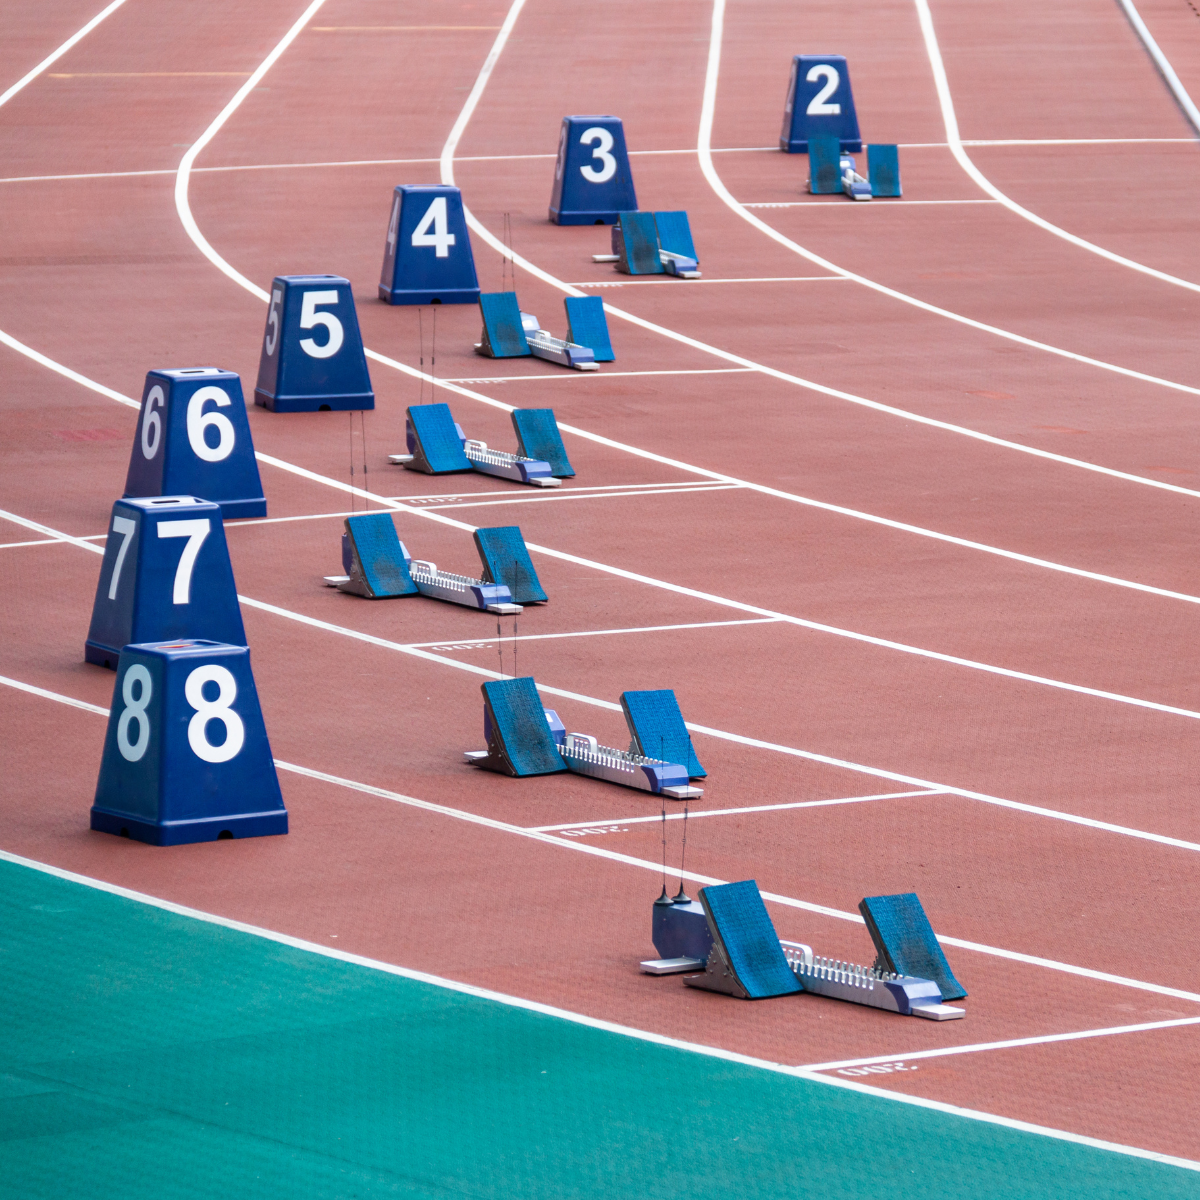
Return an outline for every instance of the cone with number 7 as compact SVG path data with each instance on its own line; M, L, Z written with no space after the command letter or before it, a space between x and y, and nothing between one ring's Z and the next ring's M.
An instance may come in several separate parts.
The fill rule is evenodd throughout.
M126 645L121 651L95 800L91 813L91 829L159 845L287 833L288 823L246 648L199 638Z
M197 637L242 646L246 641L219 505L190 496L166 496L117 500L113 507L85 651L86 661L115 669L121 649L130 643Z

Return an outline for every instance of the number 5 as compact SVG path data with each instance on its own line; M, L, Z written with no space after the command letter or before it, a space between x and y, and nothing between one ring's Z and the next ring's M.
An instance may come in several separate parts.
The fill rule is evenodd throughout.
M210 531L210 519L200 519L158 522L157 531L158 538L174 538L185 537L189 539L182 552L175 576L173 590L173 604L190 604L190 586L194 565L201 547Z
M342 323L333 313L316 312L318 306L338 304L338 294L336 290L307 291L303 294L300 324L300 329L310 329L319 325L325 327L328 332L328 340L321 346L312 338L301 339L299 344L306 354L317 359L328 358L336 354L343 344L344 334Z
M282 290L273 288L271 302L268 315L268 330L265 342L265 350L268 357L273 356L278 343L279 327L279 318L278 307L282 298Z
M827 82L813 97L806 109L806 115L837 115L841 113L840 103L828 104L828 99L837 90L840 80L838 71L831 64L818 64L810 69L806 76L806 81L812 83L823 77Z
M596 142L596 146L592 152L592 158L601 160L602 165L599 170L589 164L581 167L580 172L585 179L593 183L605 183L616 173L617 165L615 157L609 153L615 144L612 135L605 127L593 127L584 131L580 139L580 144L587 145Z

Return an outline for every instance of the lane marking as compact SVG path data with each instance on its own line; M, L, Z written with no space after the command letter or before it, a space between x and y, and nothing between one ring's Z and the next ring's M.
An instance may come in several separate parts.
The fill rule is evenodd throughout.
M496 377L465 378L438 380L445 383L464 384L520 382L573 379L590 379L596 381L614 378L649 376L681 376L738 373L754 373L754 368L737 367L729 368L653 370L627 371L582 372L578 371ZM577 285L603 287L623 285L603 283L592 285Z
M850 1068L923 1060L931 1058L1080 1040L1194 1025L1200 1022L1200 1017L1166 1020L1123 1026L1030 1037L985 1043L963 1045L927 1050L901 1055L885 1055L806 1065L800 1069L812 1071L842 1070Z
M51 73L46 77L60 79L91 78L133 78L166 77L245 77L250 73L227 71L152 71L150 72L95 72Z
M441 648L450 643L459 646L472 648L493 645L500 641L506 643L513 641L551 640L571 638L713 628L776 623L778 618L768 617L708 622L698 622L612 629L560 632L556 633L520 635L516 637L444 639L436 642L408 643L410 648Z
M937 789L899 792L812 801L750 806L723 809L693 810L688 814L678 813L643 815L623 818L575 822L539 827L526 827L538 832L547 832L604 826L612 826L682 820L716 816L755 814L766 812L850 804L900 798L950 794Z
M65 54L112 13L124 4L126 0L112 0L112 2L15 83L0 95L1 107Z
M1177 104L1198 135L1200 135L1200 112L1176 74L1171 64L1162 51L1146 26L1132 0L1118 0L1135 31L1153 60L1158 71L1170 90Z
M709 493L730 490L740 490L740 485L729 484L712 486L632 491L614 491L606 493L581 494L573 490L560 490L547 494L535 494L466 502L430 503L429 508L434 511L491 506L514 505L577 500L586 500L684 494L699 492Z
M728 278L706 278L684 281L688 284L735 284L781 282L835 281L843 281L844 277L836 275L821 275L823 276ZM587 281L571 284L568 286L581 288L673 285L677 286L680 281L675 279L653 278L649 279L620 281Z
M383 25L367 26L356 25L352 26L312 26L313 32L357 31L413 31L494 31L500 26L466 25Z
M920 27L932 73L947 137L948 147L962 169L981 189L1014 213L1045 231L1075 246L1117 264L1164 282L1200 293L1200 285L1127 258L1071 233L1030 211L1007 196L982 173L966 152L961 139L955 110L928 0L914 0ZM1177 92L1172 85L1175 98L1200 134L1200 116L1188 97L1186 108L1180 98L1188 96L1179 83ZM1128 0L1119 0L1137 30L1140 21ZM1160 53L1155 60L1161 73L1164 65L1169 72L1170 66ZM715 0L723 5L725 0Z
M792 202L741 202L744 208L784 208L805 207L845 211L854 211L860 209L876 210L874 205L848 205L839 202L809 201ZM889 199L878 207L882 209L890 208L896 205L945 205L994 204L1000 202L989 199L953 199L917 200ZM846 278L846 276L838 276L835 278Z
M662 872L662 862L639 858L574 840L443 805L281 760L275 759L275 766L281 770L371 796L493 830L572 850L658 874ZM940 943L1027 965L1038 966L1075 976L1200 1003L1200 994L1175 988L945 935L935 934ZM860 925L866 924L859 914L763 890L763 899L788 907ZM0 676L0 683L13 685L19 690L42 698L62 701L107 717L107 710ZM671 873L688 881L706 886L723 884L724 880L685 870Z
M1 860L167 912L239 932L310 953L515 1008L561 1019L578 1025L708 1057L841 1088L869 1096L1119 1154L1200 1172L1199 1162L991 1114L863 1085L848 1079L816 1073L706 1045L686 1041L595 1018L586 1015L346 952L193 908L1 850Z
M728 208L774 241L818 266L853 280L878 293L916 308L992 335L1075 362L1187 394L1200 396L1200 388L1179 383L1038 341L943 308L843 268L792 240L754 214L732 195L715 169L710 148L720 66L721 47L726 0L713 0L712 24L698 141L699 166L710 186ZM983 189L1002 203L1013 206L1013 202L989 184ZM1152 274L1162 274L1105 252L1100 253ZM1200 287L1164 274L1160 277L1200 292ZM956 144L963 164L971 163L960 142L949 145L953 153ZM983 186L986 180L971 164L972 177ZM859 398L854 401L882 411L885 407ZM962 427L944 425L968 436L978 436ZM909 414L907 418L930 424L935 423ZM1035 217L1035 221L1053 230L1057 228ZM511 261L522 263L520 257L509 254ZM919 11L925 0L915 0ZM1018 443L1005 443L1011 447L1020 448Z
M1021 812L1192 851L1200 851L1200 844L1074 814L998 797L829 756L690 722L684 722L690 731L741 745L783 754L919 788L948 793ZM315 618L238 594L239 603L318 629L382 648L392 650L489 679L503 679L507 676L483 667L446 657L413 645L399 643ZM572 691L538 683L538 691L615 712L621 711L619 704ZM63 534L25 518L0 510L0 517L40 532L51 534L94 553L103 554L103 550L89 542ZM757 609L761 615L775 617L782 621L797 620ZM1192 713L1193 718L1200 718L1200 713Z

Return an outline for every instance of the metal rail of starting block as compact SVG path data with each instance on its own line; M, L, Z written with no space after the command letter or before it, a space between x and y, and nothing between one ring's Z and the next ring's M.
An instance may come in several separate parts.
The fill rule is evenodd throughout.
M600 745L595 737L578 733L558 734L554 723L561 725L555 713L550 725L557 738L562 735L559 752L572 772L680 800L700 798L704 790L690 785L684 766L642 756L636 753Z
M590 371L599 369L592 349L557 338L542 328L536 316L522 312L521 319L527 343L533 355L547 361L578 370Z
M499 614L515 614L523 611L523 606L512 603L511 592L507 586L488 583L482 580L439 570L432 561L411 559L409 563L410 576L421 594L468 607Z
M939 986L931 980L884 971L878 968L815 956L809 945L781 940L785 959L802 984L805 991L892 1012L940 1021L965 1017L965 1009L941 1003Z
M561 487L561 480L550 474L551 466L546 462L503 451L490 449L485 442L474 439L466 439L463 443L464 453L476 471L519 482L542 487Z

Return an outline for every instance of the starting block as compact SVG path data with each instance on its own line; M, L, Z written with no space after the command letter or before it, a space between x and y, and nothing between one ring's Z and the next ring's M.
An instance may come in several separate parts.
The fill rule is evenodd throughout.
M466 303L476 303L480 293L460 190L456 187L403 185L395 188L379 288L379 299L393 305L412 305Z
M620 701L632 737L630 751L646 756L657 754L662 758L685 765L687 777L693 779L706 777L706 772L699 762L673 690L662 689L643 691L630 691L622 693Z
M562 485L557 476L564 473L549 462L541 459L490 449L485 442L467 438L453 417L447 404L438 404L411 406L407 409L406 430L407 453L388 455L390 462L429 474L443 474L470 470L540 487L557 487ZM557 437L557 449L562 461L566 459L552 410L527 410L550 413L549 426L543 420L540 440L553 450L553 439ZM566 473L573 474L568 461ZM518 443L522 439L518 427Z
M858 906L877 951L875 968L905 975L918 976L935 981L943 1000L964 999L968 994L955 977L942 951L917 895L909 893L888 896L866 897Z
M324 577L325 585L348 593L374 599L420 594L478 610L511 615L522 611L522 604L515 603L508 584L493 577L485 557L483 578L474 578L440 570L432 561L414 559L397 535L390 512L375 512L346 517L342 545L344 575ZM517 526L508 528L476 530L476 545L481 546L480 535L499 535L496 542L503 547L506 559L520 566L516 573L527 579L523 594L529 594L528 604L546 600Z
M549 214L550 221L560 225L614 224L620 211L636 208L637 203L621 119L610 115L596 116L564 116L561 128Z
M472 535L483 566L483 577L488 583L509 588L513 603L521 605L548 602L548 597L541 585L518 526L477 528Z
M841 191L855 201L870 201L873 196L897 197L902 194L899 177L898 154L896 145L868 145L868 179L857 174L855 158L839 150L837 139L827 135L813 135L809 141L809 163L810 167L809 190L811 194L834 194Z
M788 153L810 153L810 140L815 136L824 135L838 139L840 151L860 152L862 145L846 59L839 55L796 55L793 59L780 139L780 149Z
M375 403L350 281L335 275L297 275L276 277L273 282L255 392L255 404L276 412L354 411L374 409Z
M703 794L701 789L691 784L685 764L642 754L632 747L627 751L601 745L595 737L580 733L568 733L554 710L544 710L550 738L566 768L572 772L679 800L697 799ZM467 762L495 769L504 769L493 765L489 741L489 751L467 751L465 757ZM488 715L485 710L485 735L490 728Z
M613 262L619 272L632 275L667 274L686 279L697 279L701 276L686 211L649 213L632 211L620 213L618 224L613 227L611 235L612 254L591 256L594 263Z
M567 317L567 341L584 346L592 350L596 363L614 361L615 357L611 343L603 302L600 297L592 296L566 297L564 301Z
M562 758L532 677L483 682L481 689L484 700L484 730L488 750L466 753L467 761L490 770L516 777L523 777L562 772L568 767Z
M123 647L131 643L156 642L173 638L205 638L233 645L247 644L219 505L189 496L120 499L113 506L85 650L85 661L115 669Z
M160 846L287 833L288 823L246 647L193 639L128 645L121 651L101 766L90 823L91 828Z
M699 926L695 903L682 896L678 905L664 895L655 902L652 929L653 941L662 958L641 963L642 972L657 975L683 973L703 965L704 973L684 978L686 984L747 999L805 991L905 1015L937 1020L965 1017L965 1010L942 1002L967 995L952 975L915 894L866 898L860 906L880 955L873 967L815 956L808 945L778 939L753 880L700 889L708 936ZM791 977L791 986L780 974L781 964Z
M565 451L553 409L513 409L511 417L517 439L519 454L530 460L547 462L555 478L574 477L575 473Z
M590 348L557 338L541 328L535 315L520 312L515 292L481 293L479 300L483 324L481 339L474 347L476 352L486 357L497 358L532 356L579 370L597 370L595 355Z
M147 375L124 491L124 497L202 495L220 505L222 519L265 517L267 513L239 376L232 372L209 367L150 371Z
M685 977L684 982L690 986L747 999L760 999L799 993L805 990L787 960L755 881L747 881L701 888L699 895L713 939L703 974Z

